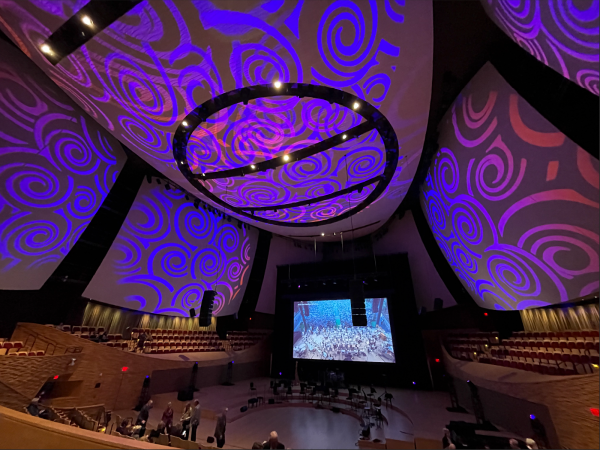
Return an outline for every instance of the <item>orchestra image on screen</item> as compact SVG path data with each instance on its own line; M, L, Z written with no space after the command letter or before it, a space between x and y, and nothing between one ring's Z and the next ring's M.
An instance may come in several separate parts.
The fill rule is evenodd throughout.
M367 327L353 326L351 304L350 299L294 302L294 331L293 358L306 359L394 363L395 359L386 298L365 299L367 318Z

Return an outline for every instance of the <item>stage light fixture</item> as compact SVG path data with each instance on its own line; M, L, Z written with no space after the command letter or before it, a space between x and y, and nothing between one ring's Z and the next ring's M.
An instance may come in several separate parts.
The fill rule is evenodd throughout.
M257 168L256 167L256 166L252 164L251 167L253 169Z
M157 183L157 184L161 185L161 182L159 178L156 179Z
M342 140L346 140L347 136L348 135L344 134L342 136Z
M83 23L88 26L91 27L93 26L93 22L89 16L86 15L81 18L82 23Z
M360 106L358 102L354 102L353 107L354 110L357 110L359 107Z
M531 414L529 416L531 420L535 420L536 419L535 415Z
M40 48L40 50L44 53L49 55L52 54L52 50L50 46L47 44L43 44Z
M322 236L324 236L326 234L322 232L321 235Z
M195 199L194 202L194 206L197 210L199 207L199 203L201 202L197 199Z
M150 185L152 181L152 179L151 175L146 175L146 176L147 181Z
M189 201L189 197L186 193L185 198L188 202Z
M287 160L288 162L290 158L289 155L287 155L287 154L283 156L283 160L287 162Z
M165 187L167 189L165 190L170 190L170 185L167 183Z
M281 83L280 81L275 81L274 83L274 87L278 89L280 88L282 84Z
M183 122L182 120L182 124L185 128L186 127L188 126L188 122L184 120Z

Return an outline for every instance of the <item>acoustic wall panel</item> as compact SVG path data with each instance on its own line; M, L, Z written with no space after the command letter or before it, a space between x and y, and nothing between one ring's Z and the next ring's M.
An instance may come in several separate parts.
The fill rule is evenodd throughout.
M599 291L599 162L557 130L515 92L491 65L487 63L464 89L445 116L440 126L439 149L422 189L421 203L438 244L463 284L482 307L502 310L531 308L564 302Z
M599 0L480 0L490 18L514 41L540 61L593 94L599 95Z
M204 290L212 289L217 291L213 309L213 316L236 314L245 291L255 253L258 232L255 228L247 229L232 220L200 208L196 209L191 200L186 200L184 192L172 187L166 189L166 184L148 183L144 181L117 237L83 295L95 300L144 312L188 317L190 308L199 309Z
M23 290L38 290L54 271L86 228L110 190L126 158L119 142L103 129L46 76L37 66L20 51L0 39L0 150L0 289Z

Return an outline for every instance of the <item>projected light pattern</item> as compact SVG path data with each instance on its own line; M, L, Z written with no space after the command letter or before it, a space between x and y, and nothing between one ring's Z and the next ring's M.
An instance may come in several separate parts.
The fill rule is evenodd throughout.
M440 128L440 149L434 159L422 191L421 202L435 239L460 280L480 305L486 308L503 310L533 308L572 300L599 291L599 162L545 120L510 87L488 62L470 82L447 113Z
M28 59L7 43L0 41L0 51L3 57L0 63L0 289L40 289L84 231L107 195L125 161L125 156L119 143L102 129L61 91Z
M517 43L540 61L595 95L599 95L599 0L580 1L562 0L481 0L486 12L503 31Z
M386 298L365 299L367 326L363 327L354 326L352 322L351 300L331 300L294 302L294 317L293 358L304 359L331 360L394 363L395 358Z
M238 228L236 224L203 209L195 209L192 202L185 199L185 193L173 187L167 191L164 185L149 184L144 181L121 229L103 262L85 292L84 296L131 309L154 313L189 317L189 308L199 308L205 290L212 289L217 291L213 309L213 315L226 315L236 313L245 290L253 260L258 232L254 229Z
M15 42L98 121L135 152L187 190L193 188L177 169L172 156L173 135L182 118L196 106L222 93L243 87L276 81L320 84L347 91L377 107L390 121L400 141L402 159L385 191L369 209L369 214L359 213L353 218L355 227L387 219L396 208L408 189L419 159L426 127L430 94L432 47L432 14L430 1L408 2L397 0L355 2L346 0L316 2L267 0L241 0L234 2L197 1L179 2L168 0L143 2L56 66L51 66L40 53L39 44L82 6L82 2L74 0L54 2L32 0L20 2L0 1L0 25ZM190 161L196 160L198 170L237 167L331 134L356 120L354 113L322 102L303 99L288 100L279 102L259 102L231 109L196 139L196 148L188 155ZM322 160L319 168L304 174L300 170L295 179L323 184L333 180L342 185L347 174L336 168L335 161ZM270 199L269 185L283 184L277 171L268 175L260 187ZM378 144L366 141L363 152L378 161L384 159ZM260 226L276 232L288 232L283 228L256 222ZM280 196L302 197L290 187ZM350 164L363 158L357 145Z

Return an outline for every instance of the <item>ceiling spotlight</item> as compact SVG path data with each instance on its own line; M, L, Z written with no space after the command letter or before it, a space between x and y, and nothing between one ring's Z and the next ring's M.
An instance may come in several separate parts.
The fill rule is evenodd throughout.
M358 102L354 102L353 107L354 110L358 109L360 105L359 104Z
M287 155L287 154L283 156L283 160L287 162L287 160L288 162L290 158L289 155Z
M183 126L186 127L188 126L187 120L186 122L185 119L182 123Z
M345 134L344 135L343 133L342 138L344 141L347 137L347 135Z
M274 83L274 87L278 89L281 87L281 82L279 81L275 81Z
M253 169L257 168L256 167L256 166L252 164L251 167Z
M43 53L47 54L51 54L52 52L51 47L47 44L43 44L40 48Z
M322 236L324 236L326 234L322 232L321 235Z
M86 15L81 18L81 21L86 25L91 27L93 24L93 22L90 17Z

